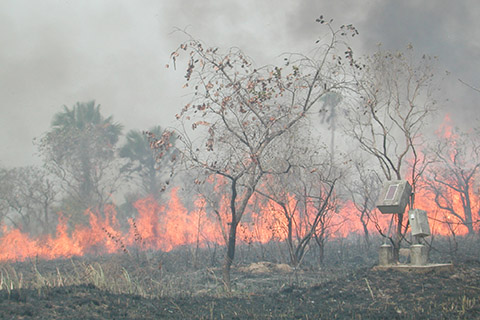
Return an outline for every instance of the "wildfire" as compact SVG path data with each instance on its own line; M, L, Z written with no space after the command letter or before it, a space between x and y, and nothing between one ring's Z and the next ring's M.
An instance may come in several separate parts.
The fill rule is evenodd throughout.
M150 249L168 251L180 246L186 245L203 247L210 243L224 244L221 226L217 218L211 212L207 212L205 200L200 197L195 201L193 210L187 210L178 197L178 190L174 189L170 195L170 199L164 207L151 197L138 200L135 204L138 214L136 218L129 220L129 229L123 232L117 219L117 214L114 206L107 206L101 218L88 209L85 213L89 219L89 225L77 225L69 231L67 219L60 214L55 235L33 238L17 229L3 227L0 242L0 261L19 261L36 257L44 259L66 258L88 254L100 254L126 251L133 246L143 250ZM263 202L256 201L256 210L250 210L239 228L239 240L245 243L266 243L270 241L284 241L287 236L287 220L280 206L272 201ZM363 227L358 218L356 210L352 203L346 201L338 211L332 213L327 231L330 238L345 237L353 233L363 234ZM454 224L456 234L467 234L467 229L456 223L455 217L444 215L437 210L429 210L433 232L437 234L449 235ZM294 216L296 223L294 231L296 235L305 231L307 217L300 217L295 208L295 200L292 196L288 205ZM430 209L435 207L428 195L418 194L417 199L418 207ZM379 214L382 227L387 227L390 215ZM367 229L374 234L376 228L370 223ZM453 224L438 223L441 220L448 221Z
M212 186L212 200L199 196L189 205L193 208L188 209L178 195L178 189L172 190L166 203L161 205L152 196L136 201L134 205L138 213L135 218L129 219L127 227L121 225L117 218L116 208L112 205L106 206L101 215L89 209L84 213L88 218L89 224L71 226L67 218L59 214L55 234L34 238L18 229L2 226L0 234L0 261L21 261L36 257L44 259L66 258L88 254L100 254L122 252L128 253L131 248L168 251L180 246L191 246L204 247L211 244L224 245L229 224L228 206L229 198L221 192L223 181L211 178L204 182ZM296 198L292 195L288 195L284 207L259 195L254 195L238 229L238 240L242 243L267 243L273 241L281 242L287 240L289 220L292 227L292 233L297 240L307 233L315 215L315 208L309 206L305 209L301 209ZM345 238L353 233L364 234L365 228L374 235L379 227L385 232L392 216L375 213L375 219L364 216L365 225L361 223L358 210L352 202L338 200L324 218L321 233L326 238ZM419 188L415 196L415 208L427 210L432 233L442 235L466 235L469 230L455 214L447 210L441 210L430 192L426 189ZM461 212L464 201L459 194L447 190L444 195L457 213ZM455 136L447 118L437 133L450 141L455 141ZM478 218L480 200L478 194L471 194L475 221Z

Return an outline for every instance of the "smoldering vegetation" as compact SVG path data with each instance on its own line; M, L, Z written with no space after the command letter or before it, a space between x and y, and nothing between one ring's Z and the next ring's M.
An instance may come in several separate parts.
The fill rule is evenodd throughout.
M31 259L23 262L0 264L0 301L2 318L20 317L37 319L86 317L91 318L125 318L217 319L226 318L249 319L282 319L345 318L370 319L390 317L401 319L437 318L476 318L480 311L480 302L478 295L480 268L478 239L463 237L452 239L443 236L435 240L435 249L430 250L430 262L454 262L454 271L422 274L371 270L377 262L377 249L382 239L375 237L370 248L363 246L361 236L329 241L325 248L325 261L319 265L315 246L308 250L302 267L293 268L286 265L279 250L284 244L274 242L262 245L242 245L238 247L237 259L232 272L232 290L229 294L223 290L221 270L218 266L223 256L222 248L216 247L194 250L190 247L178 248L169 252L153 251L135 252L52 260ZM408 257L403 256L403 260L408 263Z

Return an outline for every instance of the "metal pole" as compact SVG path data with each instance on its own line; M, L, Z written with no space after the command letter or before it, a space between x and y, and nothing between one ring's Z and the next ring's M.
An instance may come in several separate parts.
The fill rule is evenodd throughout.
M385 245L387 244L387 240L390 234L391 229L393 221L394 215L393 213L392 216L389 226L387 234L385 238L384 246Z

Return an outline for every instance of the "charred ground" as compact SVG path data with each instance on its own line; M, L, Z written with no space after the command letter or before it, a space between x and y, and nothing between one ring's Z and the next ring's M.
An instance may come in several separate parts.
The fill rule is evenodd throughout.
M338 248L331 248L332 255L327 257L327 263L320 268L308 264L300 270L293 270L273 262L253 265L244 260L233 271L234 290L230 295L222 291L221 270L214 265L209 266L205 261L213 262L211 253L203 252L196 267L185 262L191 261L192 252L185 248L174 253L139 253L135 255L117 255L49 261L28 261L20 263L0 263L2 287L0 294L0 318L5 319L225 319L471 319L480 318L480 262L471 255L458 256L453 272L427 273L423 274L373 270L375 249L361 259L353 254L345 254L340 261Z

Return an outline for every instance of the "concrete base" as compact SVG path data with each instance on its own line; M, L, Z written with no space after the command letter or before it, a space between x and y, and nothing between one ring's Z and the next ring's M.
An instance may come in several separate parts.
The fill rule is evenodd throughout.
M387 266L392 264L393 262L393 249L391 245L385 244L379 248L379 265L382 266Z
M447 272L453 272L454 270L453 264L437 264L415 265L406 264L388 265L379 265L372 268L373 271L390 271L390 270L394 271L420 273L427 273L432 272L436 273Z
M428 251L427 247L421 244L410 245L410 261L412 265L421 266L425 265L427 264L428 256Z

